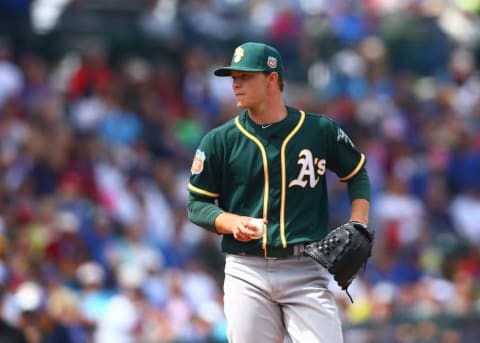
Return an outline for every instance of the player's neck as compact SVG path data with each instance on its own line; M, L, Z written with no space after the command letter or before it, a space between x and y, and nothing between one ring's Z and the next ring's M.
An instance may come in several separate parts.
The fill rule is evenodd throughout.
M287 115L287 109L285 105L282 101L278 101L274 103L264 104L260 106L253 108L249 108L248 111L250 118L256 123L260 125L266 125L273 124L279 122L284 119Z

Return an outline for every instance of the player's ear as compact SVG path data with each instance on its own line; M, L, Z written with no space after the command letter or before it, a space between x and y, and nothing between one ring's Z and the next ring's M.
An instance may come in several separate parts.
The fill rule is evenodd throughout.
M270 72L267 76L267 78L270 83L274 84L278 83L279 75L277 72Z

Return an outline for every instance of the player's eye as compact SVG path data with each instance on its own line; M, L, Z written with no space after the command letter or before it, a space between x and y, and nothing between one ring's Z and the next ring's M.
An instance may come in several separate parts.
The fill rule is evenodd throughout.
M249 74L243 74L236 76L232 76L233 81L243 81L247 80L251 78L251 75Z

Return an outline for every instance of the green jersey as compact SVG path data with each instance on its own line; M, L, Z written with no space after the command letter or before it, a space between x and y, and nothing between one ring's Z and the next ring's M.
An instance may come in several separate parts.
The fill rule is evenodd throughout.
M326 169L332 170L343 181L347 181L358 173L366 163L365 155L358 150L343 130L331 119L323 115L307 113L288 107L288 116L280 122L267 126L258 125L251 120L246 110L235 118L209 132L202 140L195 154L188 188L191 193L214 199L222 210L240 215L267 219L268 223L263 240L256 240L245 243L237 241L232 235L224 235L222 241L222 251L230 253L257 251L262 247L265 251L269 247L285 247L289 244L317 241L324 237L328 230L328 208L326 178Z

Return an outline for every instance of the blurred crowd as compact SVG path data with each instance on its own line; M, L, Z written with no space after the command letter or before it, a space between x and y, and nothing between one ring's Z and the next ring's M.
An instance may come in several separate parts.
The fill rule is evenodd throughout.
M0 342L55 343L99 343L226 342L222 300L223 256L219 251L219 237L188 222L186 215L187 185L193 152L205 132L237 114L228 78L214 78L211 70L229 61L233 47L246 40L263 40L279 48L285 60L287 85L284 97L289 104L334 117L367 156L367 167L372 183L371 227L377 232L374 255L350 289L354 303L332 282L344 322L346 342L373 343L469 343L478 341L480 316L480 34L479 1L322 1L161 0L140 2L144 6L135 13L139 41L147 45L137 49L113 49L107 38L90 33L81 37L54 58L34 44L39 39L26 24L21 32L10 25L0 25ZM332 228L348 219L348 198L344 185L328 175ZM28 9L31 2L0 0L0 18ZM66 7L65 16L92 5L92 1L76 0ZM97 6L108 5L110 1L96 0Z

